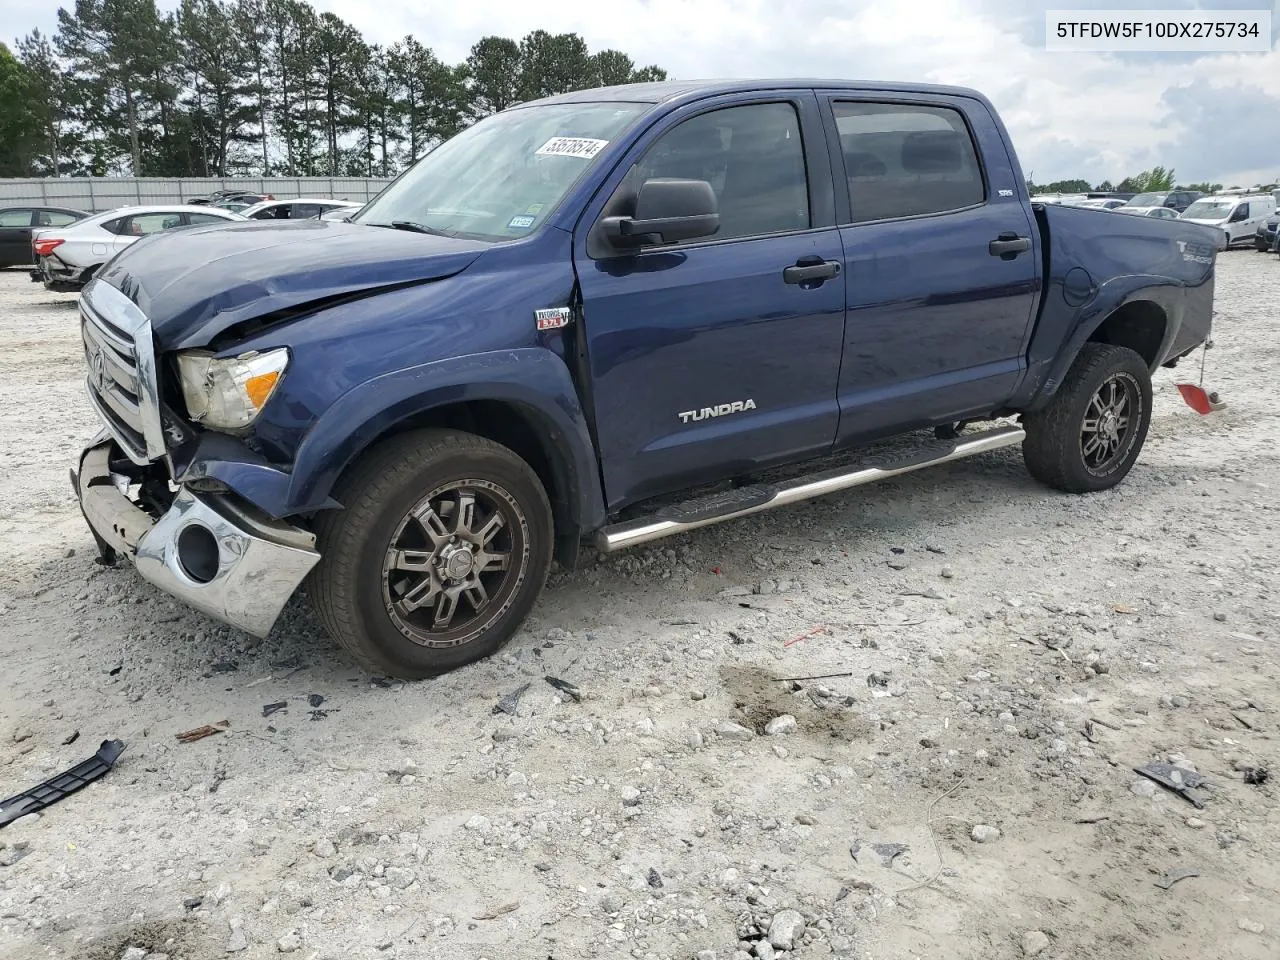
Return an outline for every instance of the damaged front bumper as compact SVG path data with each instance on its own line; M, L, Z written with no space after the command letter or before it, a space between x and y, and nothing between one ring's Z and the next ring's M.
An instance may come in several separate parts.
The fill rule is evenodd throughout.
M120 553L132 561L143 578L198 610L259 637L266 637L283 607L319 559L314 535L302 528L266 517L232 496L196 492L180 486L167 510L157 518L129 495L128 478L111 470L111 459L122 455L112 440L100 437L84 449L71 481L83 513L105 557Z

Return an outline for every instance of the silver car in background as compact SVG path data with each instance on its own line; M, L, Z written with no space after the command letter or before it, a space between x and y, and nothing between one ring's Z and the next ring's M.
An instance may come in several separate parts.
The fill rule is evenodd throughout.
M102 264L141 237L180 227L245 221L245 217L230 211L207 206L170 204L123 207L87 217L64 227L39 229L33 232L31 244L37 265L31 272L32 281L43 283L48 290L59 292L74 292L82 288Z
M265 219L276 220L284 219L295 220L316 219L326 213L337 210L345 210L348 216L365 204L350 201L325 198L311 198L303 197L281 200L267 200L253 205L241 211L242 215L248 219L261 220Z

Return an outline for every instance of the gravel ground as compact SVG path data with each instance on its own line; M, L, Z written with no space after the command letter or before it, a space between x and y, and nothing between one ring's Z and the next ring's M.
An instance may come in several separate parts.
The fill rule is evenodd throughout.
M1229 407L1204 419L1182 405L1172 384L1197 368L1159 372L1152 434L1136 470L1118 490L1086 498L1055 494L1029 480L1015 448L703 531L555 576L529 624L501 656L434 681L408 685L363 675L340 657L299 599L264 643L194 614L141 582L129 567L101 569L69 489L67 466L95 425L83 399L74 298L48 294L16 270L0 272L0 317L3 321L0 504L0 797L86 758L107 737L128 743L116 770L84 792L0 832L0 957L111 960L298 957L528 960L614 957L740 960L749 957L1001 960L1026 956L1272 960L1280 954L1280 830L1277 770L1280 497L1274 388L1280 368L1280 266L1275 257L1235 250L1220 257L1217 320L1208 376ZM1132 772L1151 760L1191 766L1211 781L1203 810ZM227 731L184 745L174 734L225 719ZM1270 765L1277 773L1264 785L1245 784L1242 768ZM547 675L577 684L580 702L545 683ZM1180 868L1196 873L1165 889L1157 881ZM524 690L509 713L498 698Z

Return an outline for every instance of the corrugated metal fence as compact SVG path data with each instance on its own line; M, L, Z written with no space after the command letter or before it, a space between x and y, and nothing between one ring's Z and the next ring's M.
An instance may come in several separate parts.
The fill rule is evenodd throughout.
M0 179L0 207L33 204L70 207L96 213L125 205L182 202L206 196L216 190L239 189L249 193L269 194L280 200L299 196L324 197L364 202L372 198L389 182L389 178L306 177L228 178L127 178L70 177L66 178Z

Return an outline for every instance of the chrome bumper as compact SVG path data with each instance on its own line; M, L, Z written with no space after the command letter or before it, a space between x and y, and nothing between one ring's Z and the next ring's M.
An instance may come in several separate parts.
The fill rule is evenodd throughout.
M84 450L71 479L87 522L102 544L129 558L146 580L204 613L260 637L266 637L285 604L319 559L312 534L292 525L252 515L226 497L194 493L184 487L178 491L169 510L156 521L118 487L109 467L112 440L92 444Z

